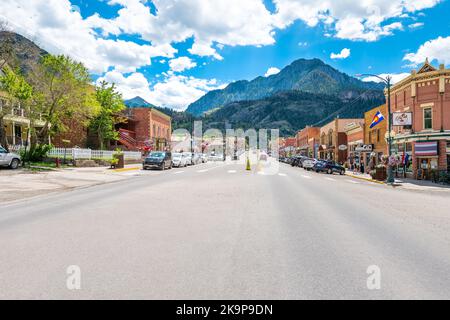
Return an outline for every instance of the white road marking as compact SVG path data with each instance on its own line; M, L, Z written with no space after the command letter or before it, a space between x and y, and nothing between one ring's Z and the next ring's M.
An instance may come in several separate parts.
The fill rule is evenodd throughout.
M175 174L173 175L180 174L181 174L185 172L186 171L178 171L172 174Z
M325 180L332 181L336 181L336 179L330 178L328 177L324 179L327 179Z
M277 175L284 177L288 176L286 175L288 174L280 173Z
M358 182L351 180L345 180L348 182L354 184L360 184L360 182Z
M302 176L303 178L308 179L312 179L312 177L311 176L303 175Z
M228 173L233 174L237 173L237 171L235 170L229 170Z

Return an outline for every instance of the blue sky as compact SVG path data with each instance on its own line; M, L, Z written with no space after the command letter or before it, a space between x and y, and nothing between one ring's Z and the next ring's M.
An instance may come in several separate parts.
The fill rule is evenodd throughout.
M436 63L450 64L450 2L438 0L369 0L365 1L261 0L89 0L9 0L2 0L0 19L8 21L11 28L33 39L50 52L68 54L85 63L96 81L105 80L116 83L127 99L138 94L153 103L182 110L209 90L220 88L232 81L264 76L269 69L273 73L299 58L319 58L336 68L351 75L360 73L393 74L398 80L428 57Z

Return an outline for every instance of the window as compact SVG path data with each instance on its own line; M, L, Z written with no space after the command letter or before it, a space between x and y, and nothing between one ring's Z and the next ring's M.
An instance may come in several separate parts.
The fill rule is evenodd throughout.
M424 111L424 128L425 130L434 128L433 127L432 124L432 108L425 108Z
M377 133L377 141L379 144L380 140L380 131L378 128Z

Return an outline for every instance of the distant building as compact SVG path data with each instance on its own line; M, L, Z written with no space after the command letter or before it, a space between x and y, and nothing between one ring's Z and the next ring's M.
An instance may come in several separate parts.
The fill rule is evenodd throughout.
M130 150L156 150L160 151L165 150L170 147L172 131L172 121L171 117L158 110L152 105L140 98L131 99L132 103L127 103L127 108L124 113L126 121L117 126L120 137L117 146Z
M411 75L393 86L391 92L394 131L393 144L393 151L404 157L406 156L412 159L412 165L407 175L419 179L430 179L439 171L450 172L450 69L445 69L444 65L440 65L439 70L432 66L427 60L418 71L412 71Z
M347 135L345 131L346 126L352 123L358 122L362 122L364 119L341 119L337 118L321 128L320 131L320 137L319 158L323 160L331 160L335 161L339 163L346 163L348 156Z
M301 155L312 158L318 158L318 151L320 139L320 127L311 127L307 126L307 127L297 133L297 147Z

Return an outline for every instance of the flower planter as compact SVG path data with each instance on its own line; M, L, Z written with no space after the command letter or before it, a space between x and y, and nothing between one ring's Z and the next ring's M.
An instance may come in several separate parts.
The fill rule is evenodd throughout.
M372 173L372 177L374 180L381 181L386 181L387 179L387 171L385 167L379 167L375 169L373 175Z

